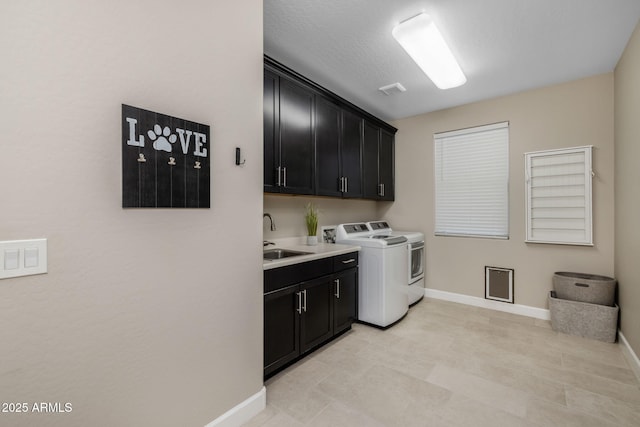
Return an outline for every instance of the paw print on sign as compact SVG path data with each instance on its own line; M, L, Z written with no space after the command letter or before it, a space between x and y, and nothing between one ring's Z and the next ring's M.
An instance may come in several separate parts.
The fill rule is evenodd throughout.
M175 134L171 134L170 128L166 126L163 129L160 125L156 124L153 130L149 130L147 134L150 140L154 141L153 146L154 149L168 152L172 151L172 144L177 141L177 137Z

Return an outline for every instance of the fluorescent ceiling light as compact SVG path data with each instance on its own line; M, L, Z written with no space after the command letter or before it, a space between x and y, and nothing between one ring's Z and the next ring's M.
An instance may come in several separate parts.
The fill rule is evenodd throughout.
M466 78L456 60L430 16L424 12L416 16L402 22L393 28L392 35L437 87L441 89L447 89L459 86L466 82Z

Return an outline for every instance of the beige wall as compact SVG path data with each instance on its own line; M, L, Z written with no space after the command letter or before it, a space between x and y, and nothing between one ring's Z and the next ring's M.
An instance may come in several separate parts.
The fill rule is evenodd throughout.
M351 200L335 198L311 197L284 195L264 195L264 211L270 213L277 227L277 231L270 231L269 220L265 218L263 222L264 240L286 237L306 236L307 232L304 220L304 213L307 203L312 202L319 208L319 216L318 235L320 235L322 226L361 221L369 221L378 219L377 214L378 205L375 201L363 200Z
M49 271L46 275L0 280L0 402L71 402L73 411L66 414L0 414L0 424L16 426L203 426L262 389L262 280L259 218L262 211L262 1L252 0L238 2L201 0L162 2L140 0L124 1L43 1L5 1L0 3L0 121L2 130L0 240L48 237ZM211 125L211 210L121 209L121 102ZM248 163L242 168L234 166L234 146L242 146Z
M396 121L394 125L399 129L396 138L396 202L382 207L379 214L391 221L396 228L422 230L426 236L426 287L435 289L484 298L484 266L515 268L515 304L546 308L553 272L561 270L613 275L613 73L462 106ZM433 133L492 123L510 121L510 179L509 201L510 240L499 240L434 236ZM594 247L534 244L525 244L524 152L585 145L594 145L594 169L597 174L593 187L594 215Z
M615 71L615 206L615 272L619 287L619 298L621 309L621 330L625 337L633 348L636 354L640 354L640 265L637 258L640 253L640 201L639 195L640 171L638 167L640 153L640 24L632 36Z

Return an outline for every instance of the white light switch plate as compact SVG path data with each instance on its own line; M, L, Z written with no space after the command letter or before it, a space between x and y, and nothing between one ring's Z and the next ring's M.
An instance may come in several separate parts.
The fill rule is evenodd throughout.
M33 239L28 240L0 241L0 279L47 273L47 239Z
M4 252L4 270L14 270L19 268L19 249L6 249Z

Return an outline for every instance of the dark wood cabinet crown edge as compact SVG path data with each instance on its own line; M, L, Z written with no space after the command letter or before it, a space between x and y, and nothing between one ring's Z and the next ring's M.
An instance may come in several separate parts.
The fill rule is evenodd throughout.
M389 132L393 134L397 133L397 128L357 106L347 100L291 69L267 55L264 55L264 65L273 71L287 75L304 84L315 91L333 100L340 106L353 112L374 123Z

